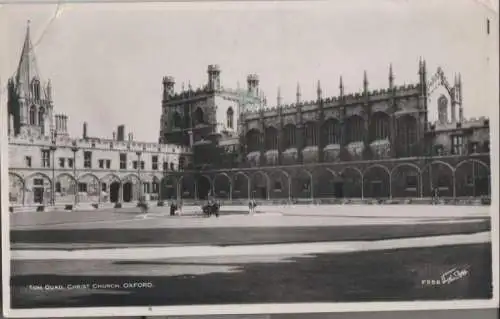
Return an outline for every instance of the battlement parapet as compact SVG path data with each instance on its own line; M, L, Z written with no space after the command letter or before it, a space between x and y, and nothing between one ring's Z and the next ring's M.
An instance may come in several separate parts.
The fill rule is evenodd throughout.
M483 117L464 119L461 123L457 122L453 123L454 122L447 122L443 123L439 121L429 122L430 126L432 130L436 131L440 131L453 130L459 128L484 128L489 126L489 118L482 116Z
M135 141L120 141L111 139L93 138L91 137L86 139L80 138L75 139L65 136L58 136L55 142L55 147L67 148L88 149L110 150L119 151L135 152L168 153L176 153L178 154L189 153L192 151L187 147L169 144L163 144ZM37 138L17 136L15 137L9 137L9 144L28 145L47 147L54 145L51 137L46 136Z

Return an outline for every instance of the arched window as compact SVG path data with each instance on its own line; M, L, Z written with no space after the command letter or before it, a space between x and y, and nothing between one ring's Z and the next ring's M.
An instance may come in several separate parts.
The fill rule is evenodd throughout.
M375 140L383 140L388 138L390 129L389 126L389 117L386 113L378 112L373 115L372 119L371 128L372 129L371 136L373 136Z
M340 141L341 129L339 121L335 119L330 119L324 124L326 129L325 130L326 135L327 145L338 144L340 144Z
M233 107L229 107L226 113L227 121L227 127L232 129L234 124L233 122L234 118L234 112L232 108Z
M347 119L346 123L347 127L347 139L348 143L359 142L363 140L364 123L362 118L358 116L352 116Z
M417 123L415 117L408 115L406 115L398 119L397 124L397 147L399 151L398 157L406 157L413 156L417 155L414 148L417 143L417 133L416 131L417 127Z
M267 129L266 127L266 134L265 138L266 138L265 144L266 150L274 150L278 149L278 132L276 128L272 127L268 127Z
M195 111L194 116L196 123L196 124L200 124L204 123L204 114L201 108L197 108Z
M35 99L38 100L40 99L40 84L39 80L34 80L33 85L33 94Z
M316 146L317 144L317 137L316 126L317 124L312 122L308 122L305 126L305 146Z
M30 125L36 125L36 108L33 104L30 108L29 115L29 121Z
M38 115L38 119L39 125L41 129L42 134L44 134L44 130L45 126L44 124L45 116L45 111L43 107L42 106L39 110Z
M175 112L173 116L173 123L175 128L181 128L182 126L182 120L180 114L177 112Z
M260 133L258 130L253 129L248 132L246 136L246 140L248 152L259 151L260 149L260 144L261 140Z
M284 135L284 149L287 149L295 147L296 143L296 127L292 124L287 124L284 128L284 132L283 137Z

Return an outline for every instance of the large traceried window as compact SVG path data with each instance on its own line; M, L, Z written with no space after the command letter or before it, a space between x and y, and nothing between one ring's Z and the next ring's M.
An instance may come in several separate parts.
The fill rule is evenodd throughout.
M229 107L226 113L227 123L226 123L228 128L233 129L234 127L234 112L232 108L233 107Z
M278 148L278 131L276 128L272 127L267 127L266 130L265 139L266 137L265 146L266 150L277 150Z
M287 124L286 126L285 124L283 135L284 139L283 143L284 149L288 149L291 148L296 147L296 127L292 124Z
M361 117L357 116L352 116L347 119L345 126L346 124L347 126L347 142L350 143L363 141L364 124L364 120Z
M371 120L372 121L371 126L371 133L374 140L383 140L388 138L390 133L390 119L388 115L384 113L378 112L373 115L373 116Z
M317 124L313 122L309 122L305 124L305 145L306 147L311 146L316 146L317 144Z
M341 127L339 121L335 119L331 119L324 123L325 127L325 130L327 145L338 144L340 144L341 131Z
M404 157L415 156L416 149L414 149L417 142L417 128L416 119L412 116L406 115L398 119L397 124L397 137L396 135L398 149L399 149L398 156Z
M182 126L182 120L180 114L177 112L176 111L173 115L173 124L174 128L181 128Z
M199 107L195 110L194 115L195 123L198 124L203 124L205 122L204 119L204 114L203 110Z
M39 100L41 95L40 92L40 84L39 80L34 80L33 85L33 92L34 98L35 100Z
M259 151L260 149L261 140L260 133L258 130L253 129L248 132L246 136L246 140L248 152Z

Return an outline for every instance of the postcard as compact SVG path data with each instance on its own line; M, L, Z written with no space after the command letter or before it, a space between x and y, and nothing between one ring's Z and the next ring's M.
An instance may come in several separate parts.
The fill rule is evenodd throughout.
M204 315L343 312L354 311L492 308L498 306L498 14L474 0L396 1L341 1L300 1L5 4L0 7L0 79L2 208L3 286L4 314L9 317Z

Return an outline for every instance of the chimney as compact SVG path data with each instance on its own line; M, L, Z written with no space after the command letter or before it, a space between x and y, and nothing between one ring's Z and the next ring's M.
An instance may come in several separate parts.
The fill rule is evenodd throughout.
M87 139L88 138L87 131L87 122L84 122L83 125L83 139Z
M125 139L125 126L123 125L119 125L117 129L117 140L120 141L124 141Z

